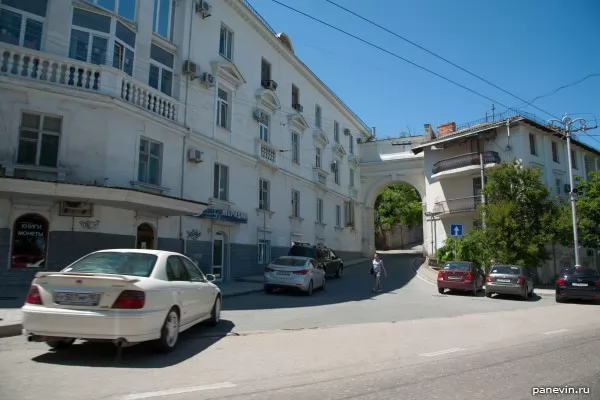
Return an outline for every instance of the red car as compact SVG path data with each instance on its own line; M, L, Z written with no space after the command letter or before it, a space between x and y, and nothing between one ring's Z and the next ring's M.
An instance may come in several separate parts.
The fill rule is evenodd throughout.
M438 273L437 284L439 293L443 294L446 289L454 291L464 291L469 292L474 296L484 288L484 280L482 272L470 262L466 261L452 261L447 263Z

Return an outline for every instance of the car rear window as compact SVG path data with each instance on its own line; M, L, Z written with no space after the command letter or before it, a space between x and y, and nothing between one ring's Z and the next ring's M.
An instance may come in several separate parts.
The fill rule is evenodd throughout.
M600 278L599 274L596 270L588 268L584 269L569 268L569 269L564 270L563 274L560 274L564 276L586 277L595 278Z
M471 269L470 265L465 263L458 263L454 262L456 263L448 263L444 266L444 270L455 270L470 271Z
M516 266L494 266L491 271L492 274L521 274L521 268Z
M153 270L158 257L152 254L131 252L100 252L98 253L93 253L77 261L61 271L62 272L95 273L126 275L145 277L149 277Z
M288 255L291 256L306 257L310 257L312 258L315 253L316 249L310 248L311 247L299 246L294 246L289 250Z
M288 266L304 266L306 262L306 260L295 259L291 258L282 258L284 257L276 259L271 263L275 265Z

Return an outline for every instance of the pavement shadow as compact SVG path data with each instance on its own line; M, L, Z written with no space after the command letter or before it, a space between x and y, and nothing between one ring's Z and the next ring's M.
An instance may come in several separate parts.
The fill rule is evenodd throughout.
M521 301L520 296L510 295L498 294L496 294L492 296L491 300L500 300L517 301ZM542 298L542 297L537 294L534 293L532 296L527 299L527 302L537 302L543 299Z
M328 279L325 290L316 289L311 297L303 293L287 290L280 290L270 294L259 292L243 296L228 298L223 304L223 310L231 311L237 310L280 309L291 308L310 307L374 299L378 296L388 293L393 293L397 290L402 288L415 278L416 274L413 264L417 266L425 260L414 254L382 254L382 259L388 274L387 278L382 275L382 292L376 293L372 291L374 280L370 273L371 261L364 262L345 269L342 278L338 279L334 278Z
M475 296L472 295L472 292L461 291L457 290L453 291L447 289L444 293L444 295L449 295L461 297L473 297L471 298L485 297L485 291L483 290L477 292Z
M170 353L164 354L156 352L150 343L143 343L129 348L119 349L109 343L95 343L83 342L74 344L71 348L58 351L50 351L44 354L31 358L33 362L69 366L79 366L105 368L166 368L183 362L199 354L225 337L227 333L232 331L235 325L231 320L221 320L217 328L208 329L205 324L199 324L183 332L180 337L180 341L175 349Z

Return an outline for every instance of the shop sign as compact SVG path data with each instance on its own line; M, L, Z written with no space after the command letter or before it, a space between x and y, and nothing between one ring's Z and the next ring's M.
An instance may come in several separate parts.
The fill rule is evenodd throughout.
M194 216L198 218L209 219L231 222L245 224L248 222L248 217L247 213L242 212L228 209L222 209L208 208L202 213Z

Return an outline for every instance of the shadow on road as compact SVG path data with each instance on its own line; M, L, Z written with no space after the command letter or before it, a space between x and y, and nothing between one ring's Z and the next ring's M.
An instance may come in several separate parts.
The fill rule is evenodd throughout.
M416 275L413 264L422 263L424 259L414 254L382 254L382 259L388 274L387 278L382 276L383 291L375 294L372 290L375 281L370 273L371 262L369 261L350 267L344 271L343 277L339 279L328 279L326 289L324 290L316 289L311 297L301 293L290 291L277 291L271 294L260 292L245 296L235 297L228 299L223 304L223 310L241 310L274 309L309 307L373 299L380 295L393 292L403 287L411 281Z
M35 357L31 361L41 363L71 366L126 368L166 368L180 363L197 355L216 343L224 337L226 333L232 331L235 326L233 322L226 320L221 320L218 327L209 329L205 324L200 324L182 333L178 345L171 353L165 354L157 353L153 348L151 343L143 343L132 347L119 350L111 343L94 343L84 342L74 345L69 349L58 351L51 351Z
M500 294L497 294L492 296L491 300L503 300L518 301L522 301L519 296L504 295ZM537 294L534 293L534 294L526 300L529 302L536 302L542 300L542 297Z

